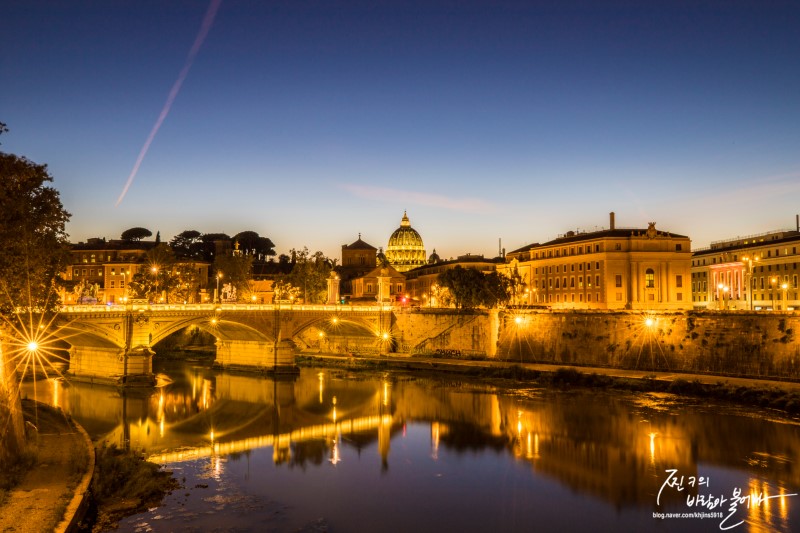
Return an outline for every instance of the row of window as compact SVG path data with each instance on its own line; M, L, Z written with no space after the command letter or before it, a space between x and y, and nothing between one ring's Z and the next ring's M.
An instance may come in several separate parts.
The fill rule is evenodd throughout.
M540 274L539 269L541 268L541 274L547 273L552 275L554 266L550 265L546 267L536 267L534 270L534 274ZM555 265L555 273L560 273L562 270L562 265ZM588 261L585 265L586 270L592 270L592 263ZM578 263L578 271L583 271L584 267L584 263ZM601 266L601 262L595 262L595 269L600 270ZM565 274L568 270L568 265L564 263L563 267L563 271ZM575 264L571 264L569 271L571 272L575 272Z
M798 275L794 275L790 278L788 275L784 275L783 278L753 277L751 281L751 290L782 290L782 285L786 284L787 288L798 289ZM707 280L692 282L692 292L707 292Z
M692 266L702 266L706 265L706 258L701 259L692 260ZM783 251L783 256L787 256L790 255L789 248L785 247ZM776 248L774 257L781 257L780 248ZM791 255L797 255L797 247L795 246L791 248ZM766 250L766 258L772 258L772 250ZM730 262L724 256L719 258L721 263ZM733 261L738 261L738 254L733 254ZM712 258L712 265L717 263L717 257ZM763 252L762 256L756 256L760 259L764 258Z

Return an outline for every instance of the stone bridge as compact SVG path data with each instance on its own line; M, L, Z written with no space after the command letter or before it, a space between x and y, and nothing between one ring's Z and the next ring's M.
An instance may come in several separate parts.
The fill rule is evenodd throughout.
M129 305L64 306L58 318L59 337L70 345L70 375L81 379L150 384L153 380L152 366L153 346L170 335L186 328L195 327L216 337L216 365L230 368L243 367L274 372L283 372L295 369L294 346L325 348L329 351L342 351L369 346L387 350L394 320L392 306L286 305L199 304L193 305Z

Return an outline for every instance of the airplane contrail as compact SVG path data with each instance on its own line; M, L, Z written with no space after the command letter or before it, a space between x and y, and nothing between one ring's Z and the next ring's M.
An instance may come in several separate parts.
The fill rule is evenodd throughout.
M195 58L211 27L220 4L222 0L211 0L210 4L201 25L200 29L187 57L186 61L178 77L172 87L165 103L158 118L150 132L138 156L133 168L121 193L115 204L115 207L119 205L124 198L133 181L144 158L154 138L168 114L175 99L192 65Z

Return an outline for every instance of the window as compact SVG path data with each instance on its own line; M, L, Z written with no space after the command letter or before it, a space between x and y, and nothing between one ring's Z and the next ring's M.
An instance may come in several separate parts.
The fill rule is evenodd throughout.
M682 275L676 275L676 287L678 288L682 288Z
M622 275L616 275L615 278L615 287L622 287ZM622 293L617 293L620 294Z
M600 250L600 246L599 244L595 244L595 252L599 252Z
M596 262L595 267L598 271L600 268L600 262Z
M596 275L595 278L595 284L598 289L600 286L600 279L599 275Z
M575 286L575 278L574 276L570 278L570 288L574 288Z
M679 243L675 245L675 251L682 251L682 244Z
M682 301L683 299L682 295L683 296L681 292L678 292L676 295L677 301Z
M621 243L615 243L615 249L616 251L620 251L621 249Z
M621 292L617 292L616 295L616 300L618 301L622 301L622 294Z
M110 288L113 288L111 289L115 288L115 283L116 282L112 281L110 283Z
M559 283L559 278L556 278L555 283L555 287L556 289L560 288Z
M645 273L645 287L648 288L654 288L655 282L654 283L655 278L653 269L648 268Z

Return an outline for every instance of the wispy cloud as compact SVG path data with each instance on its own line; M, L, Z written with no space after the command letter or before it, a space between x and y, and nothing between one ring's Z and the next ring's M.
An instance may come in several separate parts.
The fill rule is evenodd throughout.
M372 200L377 200L397 202L435 207L457 211L476 213L487 213L497 210L495 205L479 198L455 197L406 190L351 184L343 184L339 186L360 198Z

